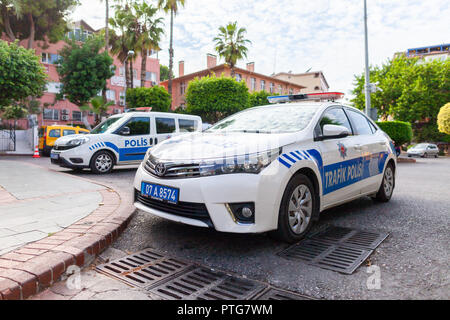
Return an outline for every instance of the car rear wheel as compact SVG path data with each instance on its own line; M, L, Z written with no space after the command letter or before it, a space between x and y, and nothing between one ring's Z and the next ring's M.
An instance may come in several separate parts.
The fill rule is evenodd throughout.
M309 178L302 174L298 174L291 179L286 188L280 206L278 224L278 229L271 234L276 238L291 243L301 240L309 231L313 223L313 217L317 208L316 204L318 200L312 183Z
M381 202L387 202L391 199L395 185L395 171L393 166L390 162L386 167L383 177L383 179L380 187L379 190L374 198L374 200Z
M103 150L96 153L92 158L90 164L91 171L97 174L106 174L111 172L113 168L114 164L114 158L112 154L108 151Z

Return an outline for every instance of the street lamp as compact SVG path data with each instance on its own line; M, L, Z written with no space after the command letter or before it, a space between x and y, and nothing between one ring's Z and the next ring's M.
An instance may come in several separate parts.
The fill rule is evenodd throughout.
M129 57L130 57L134 56L135 52L133 50L129 50L126 57L123 62L122 65L123 63L124 68L126 68L126 66L125 64ZM126 83L127 79L125 79L125 84L124 97L125 109L124 107L125 111L127 109L126 106L126 95L127 87ZM133 81L133 79L130 80Z
M368 1L364 0L364 19L365 41L365 87L364 85L365 91L365 112L367 116L370 116L371 100L370 94L371 90L370 81L369 60L368 51L368 38L367 17L367 2Z

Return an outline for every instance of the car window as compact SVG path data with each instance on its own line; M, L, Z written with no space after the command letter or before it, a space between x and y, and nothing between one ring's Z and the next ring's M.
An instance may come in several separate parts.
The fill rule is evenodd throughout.
M50 130L50 131L48 136L54 138L59 138L61 136L60 129L54 129Z
M374 133L377 131L377 128L372 124L373 123L368 120L369 125L373 134Z
M333 108L331 109L326 110L321 119L320 122L319 128L316 128L316 133L321 134L322 134L324 125L328 124L345 126L352 133L352 129L349 121L346 115L343 110L344 109L338 108Z
M197 121L193 120L182 119L178 119L179 124L179 128L180 132L194 132L196 129L197 125Z
M130 127L130 136L137 135L148 135L150 132L150 118L148 117L132 117L124 126Z
M90 132L88 131L83 131L81 130L77 133L82 134L87 134Z
M156 122L156 126L157 132L158 134L165 133L172 133L176 131L175 123L175 119L171 118L157 118L159 117L155 118Z
M348 114L351 120L355 130L355 133L359 135L363 135L372 134L372 131L368 121L367 118L363 115L357 112L350 110L348 110Z
M76 134L76 131L74 130L64 129L63 132L63 136L71 135Z

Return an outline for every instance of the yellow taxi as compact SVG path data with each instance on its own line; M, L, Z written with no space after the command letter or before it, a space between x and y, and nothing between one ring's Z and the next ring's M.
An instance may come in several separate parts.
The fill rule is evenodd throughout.
M49 156L52 148L56 140L61 137L64 136L76 134L88 134L90 131L86 129L78 127L67 126L61 125L52 125L48 126L44 126L40 127L39 132L39 149L45 156Z

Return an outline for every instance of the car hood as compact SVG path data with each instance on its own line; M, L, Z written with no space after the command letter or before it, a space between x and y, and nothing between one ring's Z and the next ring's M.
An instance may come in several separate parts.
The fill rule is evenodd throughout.
M154 147L151 152L152 156L162 160L194 160L222 158L255 153L274 149L295 142L297 137L297 134L270 134L240 133L193 133L171 138Z

